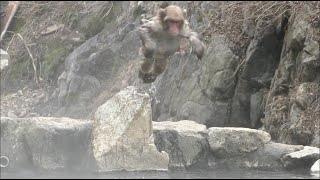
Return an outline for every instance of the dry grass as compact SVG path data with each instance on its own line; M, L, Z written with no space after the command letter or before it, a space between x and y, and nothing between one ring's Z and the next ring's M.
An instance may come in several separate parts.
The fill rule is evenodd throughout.
M290 121L288 117L288 113L290 110L290 100L288 97L282 96L277 96L273 99L272 103L268 104L265 109L265 116L269 118L262 120L267 131L268 132L269 132L273 139L283 143L287 141L289 138L290 134L289 127Z
M297 86L291 90L288 96L275 96L270 104L267 105L265 111L265 117L266 117L263 121L265 127L267 131L271 134L272 138L278 142L285 143L298 143L297 135L300 136L303 134L310 134L307 136L308 142L299 142L301 143L310 144L313 137L312 136L319 132L320 126L319 122L320 112L320 88L319 84L315 83L311 83L303 94L297 94L298 88L300 86ZM299 116L297 122L292 122L290 115L293 110L291 109L293 104L294 104L297 96L304 96L306 95L311 96L306 98L314 97L313 101L304 111L304 108Z
M315 99L314 100L303 113L301 117L300 121L297 122L297 128L302 131L306 131L309 130L313 133L319 130L320 126L319 122L320 112L320 85L318 84L312 84L308 89L308 90L307 94L311 94L315 95Z
M215 33L226 35L229 44L235 53L241 57L246 49L250 41L250 37L244 33L243 24L249 21L258 26L257 27L259 32L262 32L268 28L276 25L285 17L290 17L298 12L305 11L306 19L315 29L319 28L320 24L320 1L310 1L306 2L298 1L231 1L223 1L220 5L220 12L217 11L209 17L206 17L211 20L210 23L203 33L204 36L210 36ZM314 32L314 37L319 43L320 37L320 32Z
M32 46L35 40L39 38L41 32L45 30L49 26L55 23L61 23L65 25L64 28L70 31L75 20L85 16L92 15L96 16L102 13L102 12L111 2L93 1L22 1L16 16L17 19L24 24L22 27L19 27L19 31L21 35L25 40L28 44ZM13 39L10 45L10 42L8 38L13 38L13 36L7 36L7 42L4 48L8 50L13 56L18 56L27 52L21 52L22 48L21 49L22 44L19 40ZM18 26L21 26L20 22Z
M30 66L34 65L38 66L27 70L29 76L36 80L39 78L40 74L36 72L41 70L39 63L42 59L41 51L44 49L53 38L52 37L48 38L41 35L49 26L63 24L62 28L59 29L54 35L57 39L57 37L66 35L73 31L76 31L80 20L86 17L99 17L104 15L106 9L108 9L112 3L107 1L21 1L19 8L15 16L15 26L11 27L13 31L8 31L2 44L1 47L9 53L11 58L10 64L19 63L19 61L27 62ZM2 75L1 79L5 81L8 77L12 69L10 68ZM1 8L2 14L4 8Z

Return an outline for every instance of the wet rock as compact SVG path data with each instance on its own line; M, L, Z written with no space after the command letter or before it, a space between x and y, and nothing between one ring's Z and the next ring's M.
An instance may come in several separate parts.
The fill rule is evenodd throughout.
M298 151L303 149L303 145L291 145L279 143L276 143L271 141L267 143L266 143L263 147L258 149L257 151L252 153L247 156L244 164L242 165L245 167L253 169L253 168L257 169L266 170L274 170L278 171L280 170L284 170L283 167L282 163L280 162L280 158L284 155L290 153Z
M210 167L215 168L221 167L228 168L251 169L269 171L276 171L285 170L280 160L281 157L286 154L301 150L304 147L301 145L289 145L285 144L277 143L270 141L262 146L258 149L249 153L244 153L240 155L236 156L222 157L216 157L214 153L209 162Z
M183 120L176 122L167 121L159 122L153 122L153 131L155 138L155 143L159 151L166 151L169 155L169 169L177 169L181 168L184 169L193 169L197 168L201 169L205 168L208 164L208 153L209 147L208 143L206 139L207 130L205 125L199 124L193 121L187 120Z
M167 153L163 152L159 152L154 144L151 116L151 108L149 95L144 93L139 93L134 87L130 86L114 96L104 104L98 108L95 114L93 136L93 153L100 171L125 170L131 171L134 170L167 170L168 168L169 159Z
M316 147L306 146L303 147L305 148L301 150L296 152L291 153L284 155L281 159L282 164L283 162L284 167L288 169L305 168L310 168L314 162L318 160L320 157L320 149Z

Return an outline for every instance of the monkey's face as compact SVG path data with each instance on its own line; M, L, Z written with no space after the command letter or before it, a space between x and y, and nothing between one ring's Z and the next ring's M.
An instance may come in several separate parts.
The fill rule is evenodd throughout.
M177 6L171 5L164 9L161 9L160 12L160 16L164 30L170 35L175 36L179 35L183 26L184 20L184 13L181 8Z
M182 25L182 21L172 20L169 20L165 21L165 22L167 26L167 30L169 34L173 36L177 36L180 33Z

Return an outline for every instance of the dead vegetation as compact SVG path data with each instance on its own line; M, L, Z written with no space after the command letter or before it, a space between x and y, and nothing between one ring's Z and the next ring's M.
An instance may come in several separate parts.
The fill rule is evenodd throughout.
M14 74L16 79L27 79L32 80L38 84L42 81L43 77L41 76L45 70L44 56L49 53L43 53L53 49L49 49L53 46L57 47L66 46L62 42L61 37L66 36L79 30L79 23L83 23L82 20L87 17L103 17L107 15L108 9L112 6L112 2L98 1L21 1L17 12L14 19L9 28L4 39L1 43L1 48L7 51L10 55L10 68L3 72L1 79L1 87L6 81L10 75ZM20 70L12 65L19 63L24 69ZM46 36L54 31L53 37L48 37ZM1 7L1 15L5 9L5 8ZM63 55L68 54L59 49ZM71 48L66 47L69 51ZM57 39L54 41L51 39Z
M305 12L306 20L317 30L320 26L320 1L222 1L220 4L220 11L214 11L208 18L210 19L210 23L204 31L203 36L210 36L215 33L222 34L226 37L230 46L237 55L242 56L245 52L253 34L248 33L248 32L256 29L249 29L257 27L257 32L263 32L270 27L279 25L284 18L288 18L299 12ZM320 42L320 31L314 33L313 38Z

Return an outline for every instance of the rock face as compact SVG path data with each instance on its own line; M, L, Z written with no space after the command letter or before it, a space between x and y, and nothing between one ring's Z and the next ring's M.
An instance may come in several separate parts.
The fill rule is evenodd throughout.
M196 57L192 54L181 55L172 56L168 64L167 70L159 78L155 83L156 91L154 95L161 103L153 102L153 117L154 121L165 121L170 118L176 120L192 119L198 123L206 125L210 127L215 126L222 127L228 122L230 113L229 108L232 95L234 76L232 76L236 63L237 57L235 56L227 45L223 37L214 36L205 53L206 55L201 61L197 61Z
M287 169L301 168L311 167L314 163L316 161L320 158L320 149L315 147L305 146L303 147L305 148L299 151L284 155L281 159L282 162Z
M199 124L189 120L183 120L176 122L167 121L159 122L153 122L153 130L155 138L155 142L156 146L159 151L164 151L168 153L170 161L169 166L170 169L179 169L183 168L188 169L194 169L198 168L201 169L205 168L208 164L209 146L206 138L207 132L206 126Z
M58 116L66 116L74 118L81 118L91 116L91 120L96 108L121 89L128 85L127 81L131 78L136 78L137 74L131 73L128 69L135 61L138 55L139 46L137 44L139 41L137 26L139 25L139 19L129 20L124 17L134 10L130 2L113 2L115 8L111 8L110 16L108 22L101 26L107 26L104 30L89 39L67 56L65 60L65 66L63 71L60 75L57 82L58 86L56 93L56 97L59 102L60 109L52 113ZM96 98L101 92L103 97L97 104L92 99ZM122 22L126 22L127 26L118 27L116 26ZM103 94L102 90L108 91L108 96ZM122 72L126 72L124 76Z
M91 121L82 120L84 121L67 118L42 117L28 118L13 118L1 117L1 154L9 158L10 162L8 168L32 168L50 170L79 170L79 169L83 170L94 167L93 164L90 147L91 141L91 133L92 125Z
M125 170L167 170L169 161L168 155L164 152L159 152L154 144L153 132L152 131L151 110L149 94L144 93L140 93L133 87L131 86L121 91L101 106L98 109L95 114L93 136L93 153L100 171Z
M314 145L319 146L318 140L319 128L319 99L315 98L320 92L319 88L320 64L319 43L312 38L312 31L316 30L308 23L308 19L303 12L302 12L290 17L288 21L288 29L285 34L279 65L276 70L268 93L266 99L265 117L263 120L263 124L267 132L269 132L274 140L278 142L290 144Z
M245 128L223 128L213 127L209 128L208 137L209 144L213 152L214 156L220 157L220 158L236 156L254 151L262 147L272 139L269 134L263 131Z

